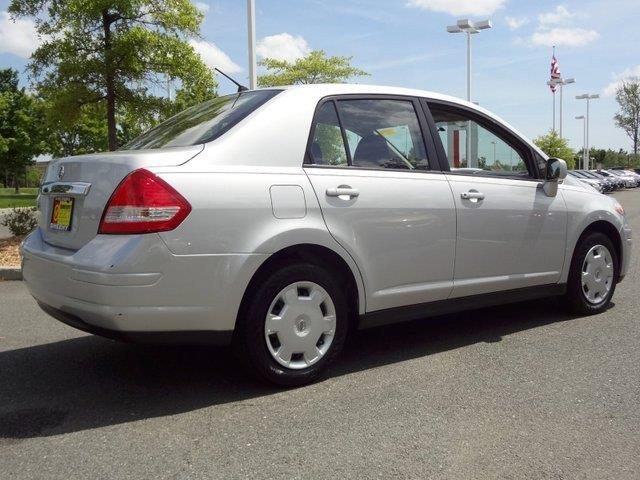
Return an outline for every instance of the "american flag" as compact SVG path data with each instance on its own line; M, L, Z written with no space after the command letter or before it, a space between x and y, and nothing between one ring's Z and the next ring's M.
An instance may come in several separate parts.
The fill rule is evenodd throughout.
M559 69L558 62L555 56L555 51L552 56L550 72L550 81L549 85L552 92L555 93L557 86L555 82L559 81L561 78L561 74Z

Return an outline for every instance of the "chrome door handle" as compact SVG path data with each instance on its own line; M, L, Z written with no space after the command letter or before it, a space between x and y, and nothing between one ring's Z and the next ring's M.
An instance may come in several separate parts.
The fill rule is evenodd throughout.
M345 186L344 185L334 188L330 188L326 190L326 195L330 197L338 197L345 196L351 198L358 197L360 192L356 189L349 187L351 186Z
M469 190L471 191L461 193L460 195L462 199L477 200L482 200L486 197L483 193L473 190Z

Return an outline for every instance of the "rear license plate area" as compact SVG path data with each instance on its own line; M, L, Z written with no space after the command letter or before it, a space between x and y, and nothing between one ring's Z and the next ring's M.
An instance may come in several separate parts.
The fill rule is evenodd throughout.
M49 228L59 231L70 231L71 229L74 203L74 197L55 197L53 200L52 210Z

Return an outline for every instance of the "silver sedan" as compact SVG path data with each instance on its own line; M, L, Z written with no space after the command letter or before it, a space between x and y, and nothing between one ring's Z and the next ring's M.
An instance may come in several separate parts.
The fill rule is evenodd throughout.
M50 165L39 196L40 226L23 241L24 277L32 295L51 316L82 330L123 340L181 343L232 344L243 364L262 379L284 385L297 385L314 380L340 352L349 331L459 310L547 296L561 296L573 310L590 315L606 308L629 263L631 234L621 205L567 175L564 161L548 157L510 125L483 108L454 98L418 90L357 85L309 85L250 91L216 98L175 116L115 152L58 159Z

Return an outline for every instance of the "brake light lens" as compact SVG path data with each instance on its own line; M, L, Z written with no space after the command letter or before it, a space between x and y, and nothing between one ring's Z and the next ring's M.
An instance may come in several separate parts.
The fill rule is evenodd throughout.
M105 234L131 234L152 233L173 230L187 217L191 210L191 206L186 199L182 196L168 183L148 170L140 169L132 172L118 185L105 207L98 233Z

